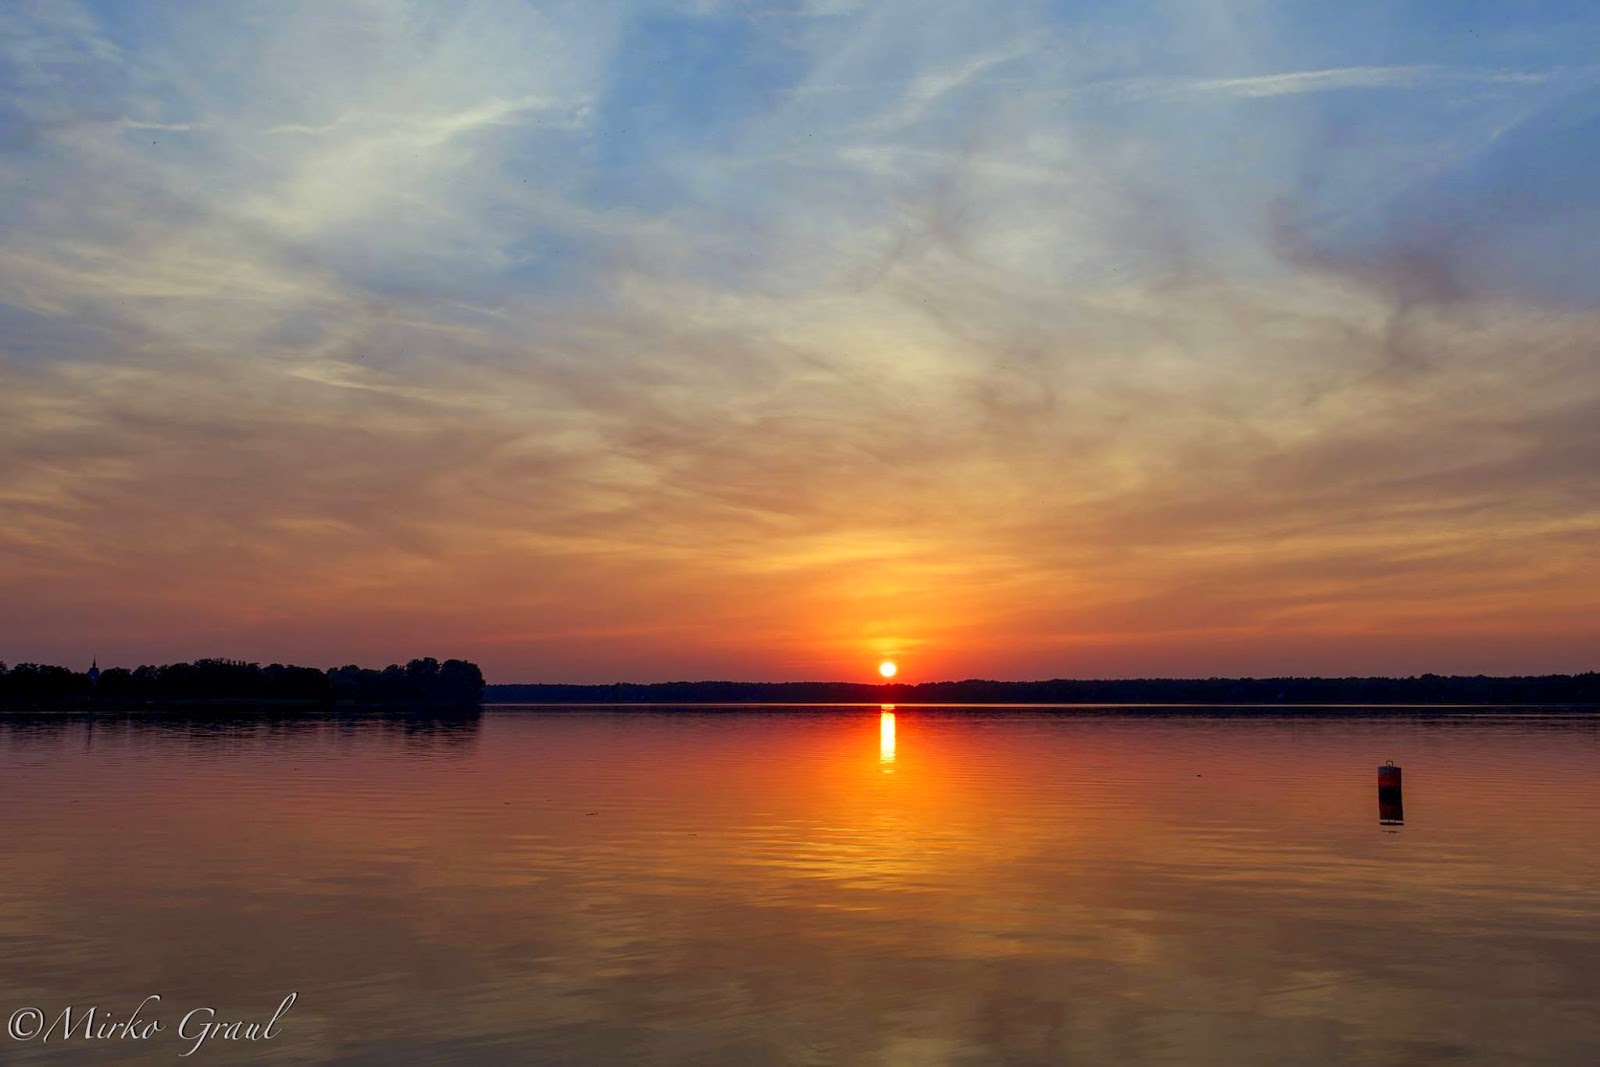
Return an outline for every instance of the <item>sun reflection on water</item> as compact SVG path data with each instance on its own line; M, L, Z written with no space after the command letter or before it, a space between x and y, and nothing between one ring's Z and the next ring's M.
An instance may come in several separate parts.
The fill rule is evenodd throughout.
M880 717L880 760L884 773L893 773L896 754L896 718L893 705L882 705Z

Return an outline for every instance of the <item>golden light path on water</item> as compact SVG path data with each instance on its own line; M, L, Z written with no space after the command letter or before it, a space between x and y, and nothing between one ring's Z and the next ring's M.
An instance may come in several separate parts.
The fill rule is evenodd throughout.
M892 773L894 769L896 744L896 718L893 705L883 705L880 716L880 762L885 773Z

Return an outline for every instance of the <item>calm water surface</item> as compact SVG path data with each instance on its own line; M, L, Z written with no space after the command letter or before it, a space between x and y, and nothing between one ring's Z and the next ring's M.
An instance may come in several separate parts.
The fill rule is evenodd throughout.
M264 1062L558 1064L1597 1064L1600 1050L1600 720L1558 713L1190 716L900 707L890 721L877 707L800 711L569 711L494 708L471 718L263 721L0 718L0 1013L96 1006L122 1019L149 993L166 1031L146 1040L0 1040L0 1063ZM300 994L271 1043L209 1042L189 1060L174 1029L189 1008L214 1007L220 1020L264 1020L290 991ZM1404 826L1379 826L1375 768L1390 759L1404 767Z

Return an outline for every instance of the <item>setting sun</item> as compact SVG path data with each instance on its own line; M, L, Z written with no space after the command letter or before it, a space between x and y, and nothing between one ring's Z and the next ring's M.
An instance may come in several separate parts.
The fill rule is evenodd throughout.
M886 660L881 662L878 668L879 673L885 678L891 678L895 676L898 670L897 665L892 661Z

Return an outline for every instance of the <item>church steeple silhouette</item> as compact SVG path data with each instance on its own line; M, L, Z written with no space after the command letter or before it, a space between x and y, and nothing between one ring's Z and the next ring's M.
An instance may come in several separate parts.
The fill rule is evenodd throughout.
M97 658L92 661L91 669L87 672L87 677L90 685L94 687L97 683L100 675L97 664Z

